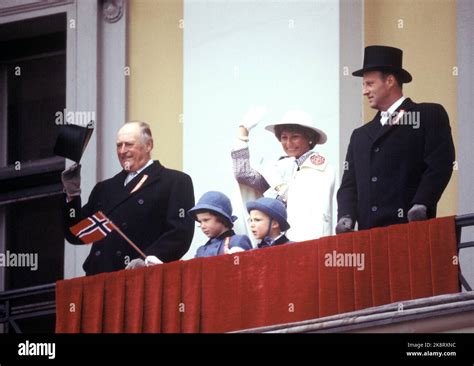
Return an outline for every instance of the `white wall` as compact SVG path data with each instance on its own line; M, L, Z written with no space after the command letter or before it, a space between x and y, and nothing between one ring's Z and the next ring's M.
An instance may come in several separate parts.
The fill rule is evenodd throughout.
M196 200L207 190L219 190L231 196L237 187L232 172L230 152L240 119L250 106L265 105L271 111L251 134L251 151L253 164L258 165L262 159L276 159L283 154L281 146L274 136L263 129L264 125L280 118L287 110L299 108L311 114L328 136L328 143L315 149L328 158L338 173L340 169L339 142L339 116L340 102L339 85L340 73L339 58L340 36L339 30L340 4L338 0L304 1L201 1L185 0L184 12L184 170L194 178ZM197 228L192 247L184 258L193 257L197 247L205 243L207 239ZM353 103L361 104L359 98Z
M75 19L80 26L68 32L67 48L67 75L68 79L67 88L67 110L92 111L96 112L97 119L94 132L81 161L83 167L81 172L82 204L86 204L89 198L90 193L97 182L110 178L119 172L121 168L116 155L115 140L116 134L126 118L126 79L124 75L124 69L126 57L126 44L127 8L123 8L123 15L118 21L111 23L104 20L101 7L94 1L76 1L72 10L68 14L68 20ZM82 266L91 249L90 245L73 245L65 241L64 272L64 278L74 278L85 274Z

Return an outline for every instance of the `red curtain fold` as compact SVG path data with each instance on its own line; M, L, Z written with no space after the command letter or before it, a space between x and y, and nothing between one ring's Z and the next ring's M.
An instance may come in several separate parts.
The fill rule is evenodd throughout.
M278 318L274 317L271 323L266 324L287 323L319 317L319 268L322 264L318 260L318 245L317 241L308 241L297 244L289 244L284 246L284 252L280 254L275 250L275 255L282 263L282 271L280 275L285 286L280 298L281 306L279 307L281 316Z
M337 260L342 259L344 266L337 266L338 308L338 312L341 313L355 310L355 299L354 272L360 270L365 269L365 256L361 256L361 253L354 251L353 244L353 238L358 235L339 235L337 237L336 252L329 253Z
M232 330L241 328L242 320L242 313L243 301L242 297L243 287L251 284L242 282L242 267L248 265L247 258L253 262L254 258L248 258L249 253L239 253L233 255L204 258L202 259L202 283L201 294L202 298L201 307L201 331L206 333L213 332L226 332ZM252 278L248 281L253 281L256 279Z
M280 319L284 305L282 301L282 293L284 292L286 285L284 276L286 272L282 270L282 263L281 259L285 254L285 248L282 246L274 248L267 248L259 250L254 250L251 254L245 256L240 267L239 290L241 301L240 309L241 313L241 324L237 323L233 324L232 330L251 328L271 323L275 318Z
M201 329L201 320L200 316L201 312L201 295L202 279L201 272L202 260L199 259L183 262L181 272L181 285L182 305L179 310L181 314L181 333L199 333Z
M429 236L431 259L431 266L426 269L431 272L433 291L433 295L437 295L456 292L460 291L458 280L453 282L453 278L457 278L459 271L459 262L456 245L452 244L455 237L455 226L453 225L454 217L452 216L429 221Z
M162 291L163 295L162 300L161 319L162 333L179 333L181 329L181 314L180 309L182 308L183 304L181 300L181 271L182 261L176 261L162 265L163 286Z
M369 231L370 242L371 274L370 285L372 289L372 306L377 306L390 303L391 299L390 292L391 294L390 273L389 275L390 267L388 241L388 234L387 229L376 228Z
M162 315L161 313L163 297L163 266L157 265L146 269L144 274L145 282L143 306L144 306L143 313L144 322L142 328L144 333L156 333L161 331L162 323Z
M145 272L148 274L145 267L134 270L124 270L125 282L124 307L126 316L124 320L124 333L138 333L142 332L143 322L145 283Z
M457 252L454 217L438 219L344 234L301 243L293 243L266 249L249 251L231 255L181 261L129 271L122 271L57 282L56 292L57 321L55 330L59 333L87 332L188 332L223 332L315 318L411 299L455 292L459 292Z
M82 309L81 332L86 333L99 333L103 331L102 324L103 326L104 294L104 285L107 274L100 274L96 276L85 277L82 282L83 284L82 295Z
M373 292L371 278L372 280L372 273L373 259L371 256L370 236L369 231L362 231L352 236L352 240L354 253L360 253L364 259L364 270L354 269L354 309L357 310L373 306Z
M337 236L322 238L316 244L318 247L318 259L319 267L318 265L319 287L319 316L322 317L336 314L338 311L338 290L337 285L338 271L337 262L335 262L334 252L335 250L337 255L337 243L338 239Z
M104 317L103 320L103 332L108 333L120 333L125 331L124 327L125 317L127 314L124 306L126 293L125 289L125 271L120 271L118 272L110 273L106 276L105 283Z
M420 222L415 222L408 226L409 259L410 267L410 276L411 298L415 298L428 297L433 295L432 284L432 278L431 273L423 276L421 274L431 267L431 259L429 235L429 230L426 229L427 221L418 221Z
M390 288L390 302L395 302L410 299L410 274L409 257L407 229L405 224L389 226L386 230L388 234L388 256Z
M82 299L82 283L85 277L69 280L58 281L56 285L56 333L77 333L81 331Z

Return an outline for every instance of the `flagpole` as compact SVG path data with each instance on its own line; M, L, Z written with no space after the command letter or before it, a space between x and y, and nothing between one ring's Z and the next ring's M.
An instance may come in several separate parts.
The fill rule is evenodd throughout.
M144 259L146 259L147 256L139 249L137 245L130 240L117 226L100 211L98 212L101 212L103 216L107 218L112 227L136 250L143 258Z

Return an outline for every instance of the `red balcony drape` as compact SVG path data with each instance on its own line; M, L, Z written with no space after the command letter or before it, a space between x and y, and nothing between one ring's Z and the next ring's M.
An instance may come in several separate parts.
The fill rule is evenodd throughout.
M181 261L145 268L58 281L56 293L56 329L57 333L138 332L222 332L304 320L417 298L459 292L457 252L454 217L448 217L357 232L230 255ZM346 253L360 254L365 268L346 261L331 263L330 259L341 258Z

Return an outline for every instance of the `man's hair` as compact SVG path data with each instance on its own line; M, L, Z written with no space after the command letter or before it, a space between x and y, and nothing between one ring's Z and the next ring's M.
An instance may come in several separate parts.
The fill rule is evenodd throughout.
M275 135L280 142L281 140L281 136L284 131L288 132L297 133L301 133L308 141L311 141L310 145L310 149L314 148L314 147L320 139L320 135L316 132L306 127L294 124L284 124L275 126L274 131L275 131Z
M150 126L148 123L141 121L137 121L133 120L135 121L129 121L124 124L130 124L134 123L139 125L140 130L141 134L140 135L140 139L143 144L145 144L151 140L153 143L153 139Z
M384 82L390 74L391 75L395 78L395 79L400 89L403 89L403 83L399 74L395 72L391 71L381 71L381 77Z
M203 213L207 213L216 218L216 222L217 221L225 226L226 228L231 229L233 228L233 224L226 218L222 215L217 212L211 210L201 209L194 211L195 218L196 216L197 218L197 214Z

